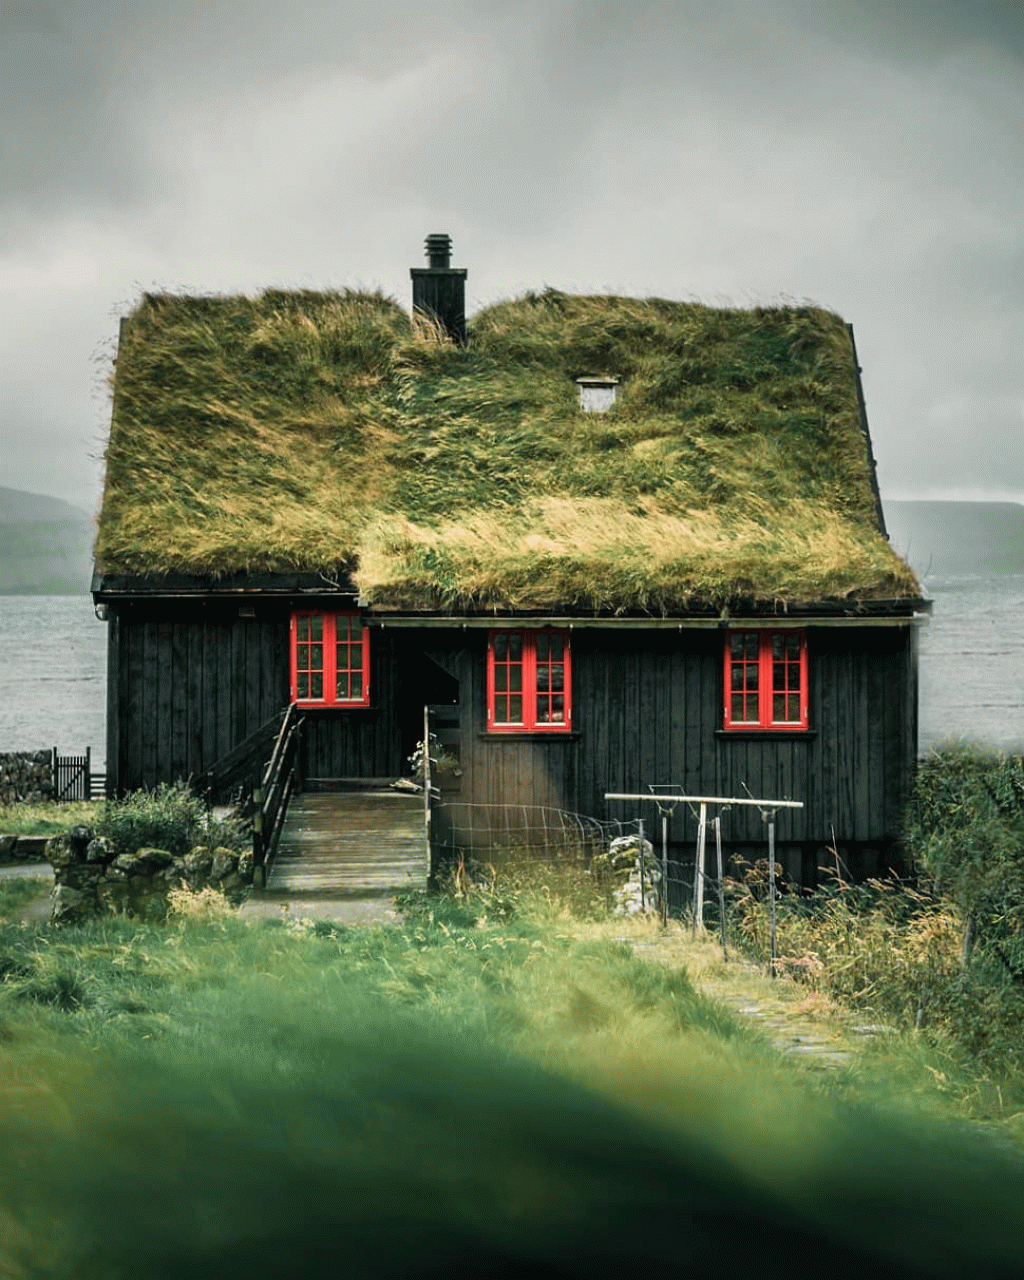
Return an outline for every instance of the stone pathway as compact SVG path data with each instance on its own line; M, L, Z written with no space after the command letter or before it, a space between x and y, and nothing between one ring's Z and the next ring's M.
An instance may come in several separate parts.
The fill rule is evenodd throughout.
M683 948L697 946L715 951L715 943L708 937L701 943L687 943L680 932L674 939L670 932L654 942L624 936L620 940L629 943L636 954L645 959L671 964L683 964L690 974L696 988L757 1025L780 1051L803 1062L812 1071L835 1071L852 1062L863 1047L875 1036L895 1033L895 1029L887 1026L859 1024L822 997L818 998L786 976L770 980L761 968L730 951L728 965L723 969L714 963L702 968L693 964ZM739 994L728 989L728 980L722 974L742 971L763 994Z

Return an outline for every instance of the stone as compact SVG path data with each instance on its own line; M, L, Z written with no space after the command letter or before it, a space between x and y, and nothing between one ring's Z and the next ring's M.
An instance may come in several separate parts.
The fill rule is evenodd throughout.
M212 862L209 874L210 883L216 885L237 867L238 856L225 848L219 847L213 850Z
M113 876L118 878L113 878L109 869L107 875L97 884L96 893L98 907L102 912L110 914L125 914L128 907L129 893L127 876L114 870Z
M104 869L101 865L82 862L73 862L62 867L59 879L60 884L76 889L89 889L95 886L102 877Z
M0 860L6 860L12 856L18 840L17 835L0 835Z
M115 857L115 851L112 843L107 837L96 837L86 846L86 860L90 863L108 863Z
M51 893L51 921L55 924L78 924L94 916L96 912L96 900L95 896L64 884L58 884Z
M197 846L184 856L184 870L190 887L198 888L204 885L209 874L213 858L211 850L202 846Z
M132 875L146 875L154 871L159 870L171 864L174 856L168 851L154 848L144 847L139 849L133 854L121 854L114 861L114 865Z

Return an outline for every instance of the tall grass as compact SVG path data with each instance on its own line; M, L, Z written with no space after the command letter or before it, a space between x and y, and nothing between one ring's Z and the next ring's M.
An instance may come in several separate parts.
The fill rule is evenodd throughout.
M917 867L917 884L874 880L855 886L838 878L813 894L786 894L776 905L779 963L783 970L857 1008L874 1011L903 1028L914 1028L933 1038L945 1038L1024 1100L1024 799L1024 760L1019 756L1003 756L957 747L932 754L920 767L906 817L905 844ZM769 907L765 890L765 867L755 867L733 888L731 909L737 934L762 958L768 950Z

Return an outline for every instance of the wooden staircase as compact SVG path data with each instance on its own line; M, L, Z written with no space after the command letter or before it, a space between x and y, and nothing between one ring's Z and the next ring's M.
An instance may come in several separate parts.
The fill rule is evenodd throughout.
M291 797L275 858L271 863L265 888L254 887L242 911L243 916L277 915L285 907L291 915L354 923L392 918L388 900L396 893L426 886L428 872L423 795L384 788L330 792L306 792Z

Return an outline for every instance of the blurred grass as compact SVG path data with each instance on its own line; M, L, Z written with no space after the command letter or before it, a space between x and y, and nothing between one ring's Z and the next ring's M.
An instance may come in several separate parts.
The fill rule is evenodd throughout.
M660 962L640 960L632 943L660 946L663 937L649 924L575 919L558 897L518 884L446 899L417 899L402 927L347 928L286 918L258 924L198 910L157 927L115 917L75 929L0 927L0 1275L99 1278L141 1275L291 1276L315 1265L356 1275L438 1275L457 1263L543 1275L584 1275L641 1262L725 1267L727 1273L763 1264L768 1235L775 1259L800 1276L849 1254L900 1275L996 1275L1024 1260L1016 1218L1024 1188L1020 1158L976 1126L940 1124L900 1105L904 1079L890 1070L887 1110L871 1105L855 1071L828 1080L788 1060L751 1023L695 989L683 964L714 974L714 949L672 934ZM765 981L737 963L738 983ZM970 1231L956 1216L971 1201Z

